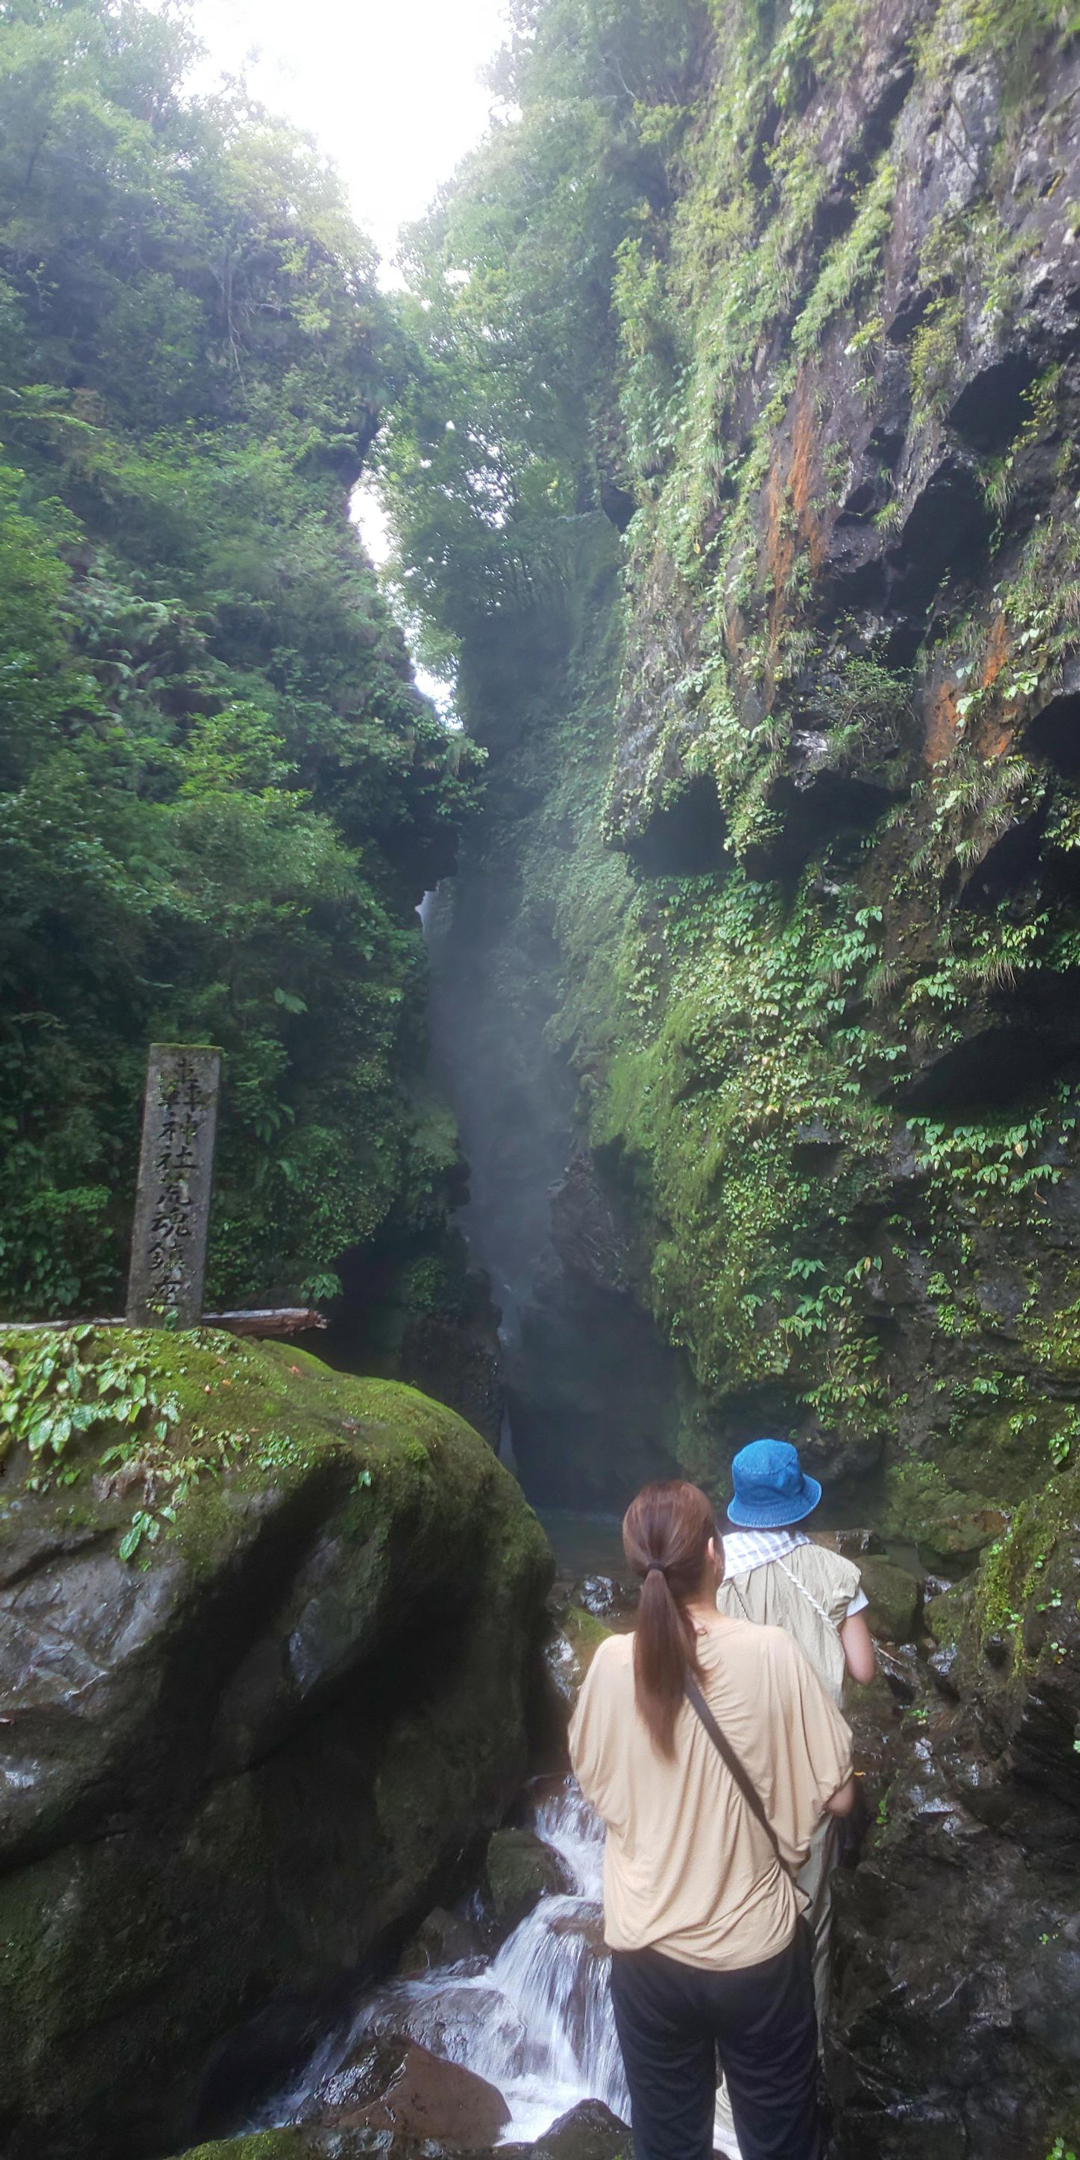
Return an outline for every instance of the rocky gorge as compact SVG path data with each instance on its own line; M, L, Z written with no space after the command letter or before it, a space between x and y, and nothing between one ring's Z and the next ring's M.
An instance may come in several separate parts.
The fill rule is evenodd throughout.
M437 343L498 330L507 358L482 406L512 512L502 524L460 514L446 567L421 562L437 490L457 501L464 453L430 427L399 431L389 477L413 599L457 654L460 710L488 756L483 818L470 830L433 939L435 1040L473 1168L472 1238L513 1315L504 1359L514 1447L528 1491L555 1506L621 1506L647 1472L674 1467L723 1492L730 1453L761 1430L789 1433L825 1480L839 1521L867 1521L930 1580L918 1621L861 1721L870 1807L861 1861L846 1877L831 2067L843 2153L1042 2156L1077 2139L1077 1423L1076 884L1073 876L1077 365L1080 337L1077 23L1056 6L869 4L621 11L577 22L572 106L561 20L542 17L515 59L523 126L462 175L418 245L412 277ZM557 130L574 197L544 208L545 126Z
M484 1256L513 1278L528 1372L514 1429L534 1489L551 1497L625 1496L636 1476L635 1429L707 1479L763 1424L791 1427L826 1471L863 1481L898 1522L1022 1497L1072 1441L1075 1198L1071 715L1074 359L1077 346L1073 49L1035 10L869 7L793 12L771 48L753 13L693 79L664 178L618 251L615 293L623 360L618 428L593 447L595 505L538 526L549 557L519 608L459 609L462 709L490 755L485 814L456 880L435 969L452 1039L479 1045L478 1074L460 1092L476 1195L500 1194ZM640 1357L627 1402L592 1425L556 1394L549 1333L593 1305ZM557 1193L537 1222L526 1127ZM515 1194L521 1253L499 1230ZM622 485L612 521L610 460Z
M827 1487L828 1524L864 1565L881 1674L852 1704L865 1799L840 1879L827 2083L836 2160L1068 2160L1080 2142L1080 542L1080 20L1057 0L545 0L517 7L493 81L497 123L406 244L404 293L377 295L318 173L283 144L213 130L161 71L159 25L34 0L0 82L15 148L0 166L0 326L20 471L7 473L2 873L33 894L4 910L0 1390L0 2148L4 2160L435 2160L435 2154L627 2160L630 2141L581 2031L602 2000L593 1875L537 1834L537 1778L561 1778L566 1706L598 1638L628 1617L619 1580L561 1578L531 1506L615 1515L645 1477L677 1470L725 1502L731 1453L760 1431L790 1434ZM211 1272L225 1295L311 1294L330 1312L329 1363L280 1345L78 1323L116 1284L143 1034L164 1027L220 1033L231 1071ZM475 2008L538 1911L578 1976L559 2013L578 2082L550 2126L518 2138L506 2097L528 2054L477 2049ZM452 677L460 734L438 724L349 531L344 494L367 464L396 537L395 586L420 656ZM78 221L58 212L72 160L90 176ZM414 2016L421 1974L464 2018ZM430 1043L416 904L426 886ZM217 281L223 231L243 271Z

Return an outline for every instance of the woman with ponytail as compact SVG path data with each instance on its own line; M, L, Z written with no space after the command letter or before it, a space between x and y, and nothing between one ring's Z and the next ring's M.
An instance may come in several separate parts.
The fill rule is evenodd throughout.
M711 2160L718 2055L727 2079L743 2160L821 2160L824 2150L816 2096L817 2042L809 1941L794 1880L823 1812L846 1813L852 1802L849 1729L789 1634L717 1613L716 1599L722 1568L710 1502L695 1486L673 1481L648 1485L631 1505L623 1524L624 1549L642 1585L635 1635L608 1637L595 1656L570 1728L571 1759L583 1791L605 1823L605 1938L612 1952L612 1997L630 2093L636 2160Z

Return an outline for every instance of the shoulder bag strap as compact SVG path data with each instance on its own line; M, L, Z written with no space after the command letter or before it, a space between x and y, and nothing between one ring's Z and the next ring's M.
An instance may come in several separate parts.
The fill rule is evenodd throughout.
M767 1835L780 1867L793 1880L792 1871L784 1859L777 1837L760 1796L742 1763L722 1731L699 1686L692 1674L687 1672L684 1683L686 1697L733 1778L745 1802Z

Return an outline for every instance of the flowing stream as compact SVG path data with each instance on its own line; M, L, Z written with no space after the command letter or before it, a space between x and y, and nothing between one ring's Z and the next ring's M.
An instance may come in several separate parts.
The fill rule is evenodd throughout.
M407 2037L483 2078L501 2092L511 2112L502 2141L530 2142L540 2138L556 2119L587 2098L603 2101L622 2121L629 2121L629 2103L610 2005L602 1930L603 1828L571 1778L553 1787L547 1780L526 1824L558 1856L568 1891L545 1895L493 1956L470 1955L419 1975L390 1979L361 1999L346 2030L329 2034L295 2087L271 2101L249 2129L296 2120L313 2095L367 2034ZM553 1511L542 1516L566 1576L595 1571L608 1580L623 1568L618 1517ZM502 1445L512 1445L507 1427Z
M353 2040L365 2031L404 2034L482 2076L501 2091L512 2112L504 2139L520 2141L538 2138L556 2118L585 2098L600 2099L625 2120L630 2110L608 1997L601 1923L602 1827L570 1780L537 1807L530 1827L556 1852L574 1887L566 1894L545 1896L486 1966L477 1971L475 1960L434 1970L422 1977L390 1982L365 2002L354 2026Z
M625 2121L630 2110L610 2007L602 1932L602 1827L570 1778L535 1807L528 1827L556 1852L573 1887L565 1894L546 1895L489 1961L471 1958L414 1977L391 1980L362 2000L345 2040L323 2048L308 2068L301 2086L268 2111L263 2121L286 2119L366 2032L408 2036L436 2053L475 2072L501 2091L512 2114L502 2136L507 2143L538 2139L557 2118L586 2098L600 2099Z

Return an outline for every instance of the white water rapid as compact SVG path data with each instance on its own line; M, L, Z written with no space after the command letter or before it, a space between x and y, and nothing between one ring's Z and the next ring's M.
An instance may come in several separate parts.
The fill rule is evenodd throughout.
M384 1986L361 2006L349 2044L366 2031L405 2035L479 2074L502 2091L512 2116L503 2134L506 2141L535 2140L562 2114L587 2097L601 2100L625 2121L630 2110L610 2007L601 1926L602 1827L570 1780L537 1808L531 1827L558 1855L574 1886L568 1894L546 1896L482 1970L472 1960Z

